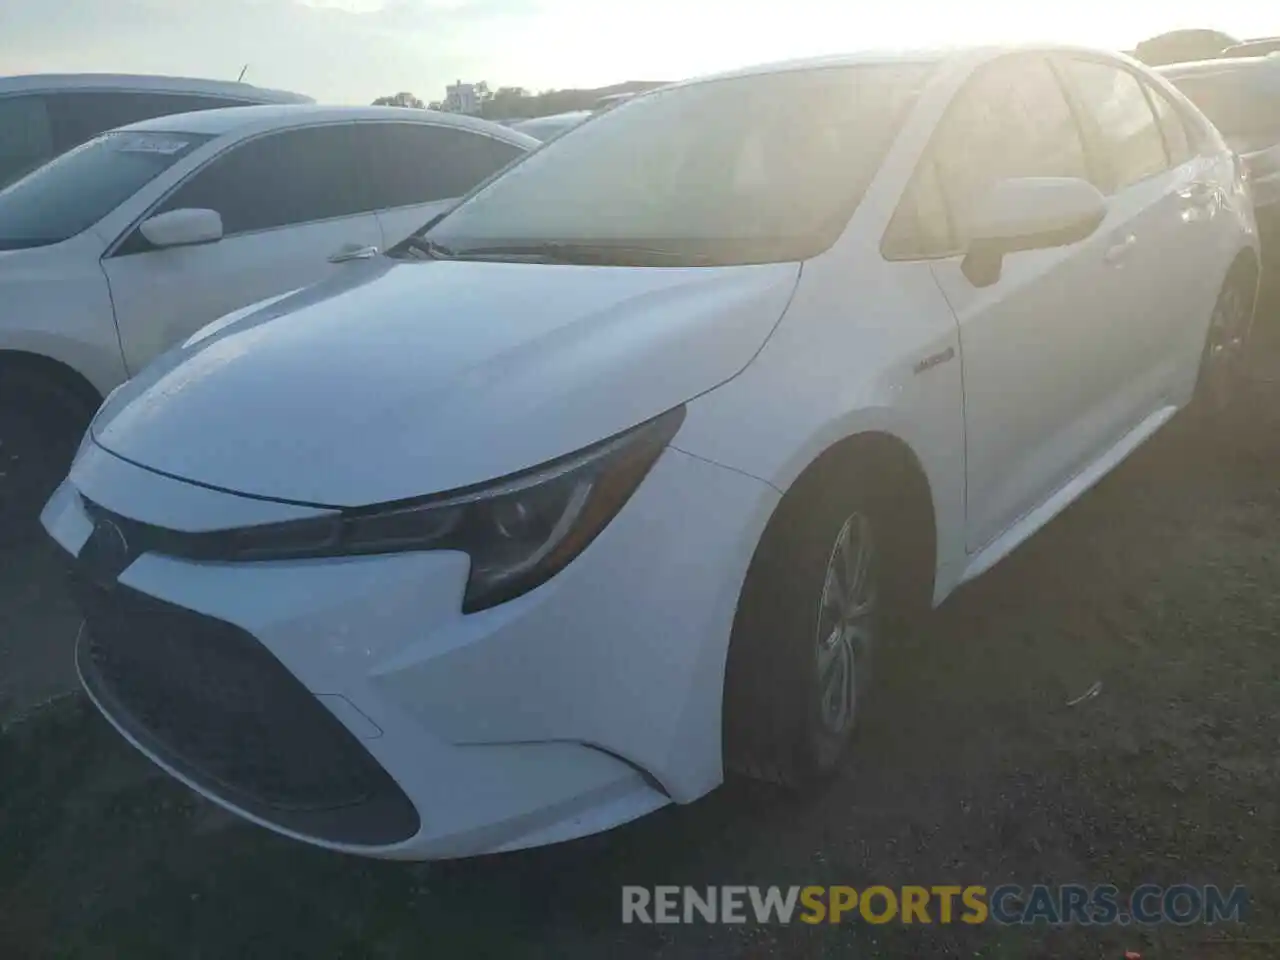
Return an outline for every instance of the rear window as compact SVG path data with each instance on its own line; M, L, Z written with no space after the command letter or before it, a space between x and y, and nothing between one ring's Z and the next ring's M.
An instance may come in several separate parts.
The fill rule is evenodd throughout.
M179 160L209 138L190 134L115 131L98 137L62 155L0 191L0 250L41 246L61 242L87 229Z
M525 152L521 147L477 132L434 124L380 123L361 123L351 127L361 158L367 209L388 209L460 197Z

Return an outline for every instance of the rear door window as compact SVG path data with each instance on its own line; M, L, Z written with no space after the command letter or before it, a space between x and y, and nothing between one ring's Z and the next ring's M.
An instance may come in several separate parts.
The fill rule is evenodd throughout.
M368 195L368 209L389 209L460 197L522 154L521 148L486 135L439 125L404 123L362 123L353 127L361 145L360 175Z
M0 189L41 165L55 155L50 122L44 98L38 95L20 95L0 98Z
M1066 60L1064 68L1067 77L1094 129L1111 173L1104 192L1116 192L1166 170L1169 166L1163 133L1142 86L1134 74L1111 63L1073 58Z

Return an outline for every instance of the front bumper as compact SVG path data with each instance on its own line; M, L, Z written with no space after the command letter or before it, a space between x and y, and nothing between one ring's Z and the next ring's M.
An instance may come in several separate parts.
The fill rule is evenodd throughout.
M120 733L174 776L235 813L289 836L347 852L407 860L463 856L549 843L607 829L671 802L688 802L721 781L720 708L725 655L740 583L777 494L757 480L668 448L625 508L582 555L548 583L509 603L468 616L459 611L469 563L463 554L433 553L254 563L200 563L148 551L106 584L86 569L80 583L87 616L77 658L87 692ZM187 530L288 518L308 509L261 502L161 477L90 445L44 511L45 528L70 553L81 558L95 524L83 500L122 517Z

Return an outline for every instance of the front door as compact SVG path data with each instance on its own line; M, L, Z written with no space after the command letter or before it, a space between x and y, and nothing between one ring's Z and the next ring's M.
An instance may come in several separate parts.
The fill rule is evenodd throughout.
M1050 496L1111 444L1115 422L1130 415L1120 407L1130 360L1118 352L1115 333L1121 322L1114 271L1105 266L1109 241L1103 232L1069 246L1013 253L1005 257L1000 279L990 286L976 287L962 271L967 212L1000 179L1018 177L1093 177L1083 136L1058 78L1045 57L1028 54L1005 57L981 70L957 96L936 134L930 155L950 214L954 253L934 258L933 271L959 322L963 364L966 437L966 542L971 552L981 549Z
M273 133L236 144L195 172L152 213L184 208L214 209L223 217L223 239L197 246L154 249L136 229L104 260L126 362L133 375L158 354L224 314L253 302L322 280L334 272L347 269L357 251L369 253L382 245L382 234L375 213L365 211L356 183L361 171L347 125L326 125Z

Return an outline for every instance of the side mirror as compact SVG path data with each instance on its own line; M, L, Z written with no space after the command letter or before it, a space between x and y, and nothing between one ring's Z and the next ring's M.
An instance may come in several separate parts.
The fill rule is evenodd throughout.
M969 225L969 247L961 267L967 278L977 287L990 286L999 280L1005 255L1013 252L1070 245L1091 236L1105 218L1107 207L1106 198L1089 182L1076 178L1037 178L1007 178L998 182L972 207Z
M153 245L160 248L195 245L216 242L223 237L223 227L221 215L212 209L182 208L159 214L144 221L139 228L143 236Z

